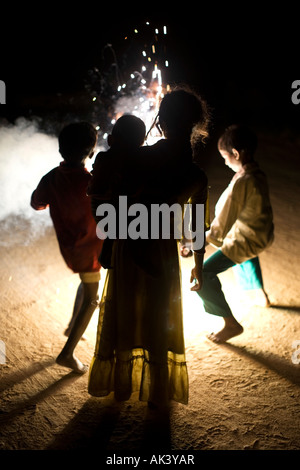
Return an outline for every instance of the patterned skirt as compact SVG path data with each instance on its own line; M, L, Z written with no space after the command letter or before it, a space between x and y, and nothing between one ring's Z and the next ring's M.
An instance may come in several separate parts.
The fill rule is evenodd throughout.
M101 397L113 392L117 401L128 400L133 392L139 391L139 399L161 405L173 400L184 404L188 403L188 378L183 331L181 287L181 276L177 244L176 240L127 240L114 241L112 257L112 269L108 269L100 306L96 345L93 359L90 368L88 390L91 395Z

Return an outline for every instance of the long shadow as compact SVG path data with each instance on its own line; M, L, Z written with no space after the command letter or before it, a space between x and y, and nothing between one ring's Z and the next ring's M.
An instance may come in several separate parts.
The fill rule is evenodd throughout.
M72 450L94 452L96 448L98 455L103 455L115 452L122 454L130 452L134 455L139 451L143 453L155 452L154 451L171 449L170 424L169 413L160 413L157 411L147 411L147 405L134 409L129 405L125 403L117 403L111 398L104 398L100 399L90 398L83 406L76 415L68 424L60 434L55 437L46 450Z
M0 393L10 388L16 384L22 382L30 377L51 366L55 364L55 358L46 359L46 360L33 363L30 365L13 372L7 375L1 379L0 389Z
M273 354L266 355L262 353L254 353L246 349L246 348L227 343L219 345L222 347L230 350L242 356L252 360L261 364L267 368L275 372L282 377L286 379L295 385L300 386L300 373L299 366L293 364L292 362L290 363L283 358Z
M271 309L284 310L288 310L289 312L299 314L300 312L300 306L286 305L273 305L273 303L270 307Z
M53 383L49 386L27 399L18 404L9 411L2 411L0 417L0 424L3 425L14 419L14 418L28 410L35 409L36 405L40 402L44 400L48 397L56 393L65 386L69 385L82 376L73 372L69 373Z
M61 433L57 435L54 439L48 446L46 450L84 450L93 451L96 449L101 453L106 450L111 436L118 422L122 406L120 405L107 402L107 400L90 398L86 402L71 421L67 425Z
M155 410L151 410L147 409L146 417L144 425L144 429L143 440L141 448L142 452L148 453L151 451L158 453L171 451L172 447L171 434L170 413L168 409L161 411Z

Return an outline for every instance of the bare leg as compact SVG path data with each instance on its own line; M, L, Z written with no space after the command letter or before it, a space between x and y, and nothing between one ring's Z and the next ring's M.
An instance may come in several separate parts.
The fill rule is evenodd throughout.
M98 282L96 283L83 283L83 289L84 295L82 305L77 315L68 339L64 347L56 360L57 363L61 365L72 369L76 372L82 374L88 371L88 366L84 365L74 354L74 350L88 325L93 313L95 312L98 288Z
M84 291L83 284L81 281L78 287L74 304L72 316L68 326L64 333L66 335L64 336L69 336L73 326L76 318L79 312L82 305L84 296Z
M243 328L237 321L232 314L232 316L224 317L224 320L225 324L224 328L217 333L212 333L206 337L216 343L223 343L232 338L239 335L243 332Z

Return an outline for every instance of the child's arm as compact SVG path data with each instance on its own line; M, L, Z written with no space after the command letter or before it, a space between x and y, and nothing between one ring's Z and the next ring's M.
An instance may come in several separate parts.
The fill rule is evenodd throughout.
M41 180L36 189L32 194L30 204L33 209L38 210L42 210L46 209L49 205L49 200L47 188L47 179L45 175Z
M228 190L228 194L224 203L221 209L211 223L210 230L206 234L206 242L218 247L222 247L223 241L234 224L239 217L241 212L243 209L246 201L247 187L246 183L242 178L237 181L230 191Z
M190 228L192 231L195 238L192 244L194 255L194 266L191 272L190 282L196 282L191 288L192 291L199 291L202 287L202 280L203 262L205 251L205 211L204 216L202 223L198 220L197 205L203 205L206 210L206 206L208 191L208 183L206 175L205 176L204 172L199 180L199 185L197 189L193 194L190 200L191 206L191 221ZM202 240L203 244L198 242Z

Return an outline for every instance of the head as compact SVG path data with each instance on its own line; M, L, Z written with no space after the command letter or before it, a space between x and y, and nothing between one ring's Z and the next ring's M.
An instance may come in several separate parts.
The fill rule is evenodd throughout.
M200 138L203 142L208 135L207 129L209 121L209 116L207 106L201 97L189 89L181 87L182 88L176 88L165 95L161 102L158 115L158 123L167 139L181 138L188 139L195 141Z
M59 145L59 150L64 160L69 163L77 165L76 164L84 163L87 157L92 157L97 141L97 131L89 122L78 122L72 123L63 128L58 137Z
M255 152L257 147L257 137L254 132L245 126L241 125L232 125L225 130L225 131L219 139L218 144L218 149L225 161L225 164L230 167L234 171L238 171L246 164L253 161Z
M123 114L116 122L113 128L112 132L108 137L108 143L110 147L117 148L121 148L134 149L139 147L143 145L145 138L146 130L144 122L139 118L133 115L127 114Z

